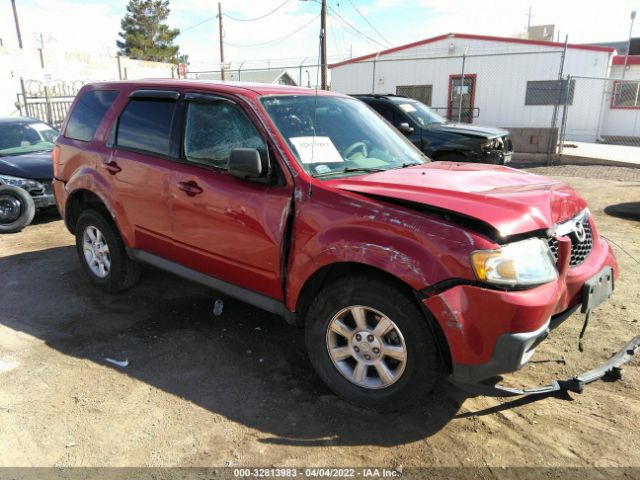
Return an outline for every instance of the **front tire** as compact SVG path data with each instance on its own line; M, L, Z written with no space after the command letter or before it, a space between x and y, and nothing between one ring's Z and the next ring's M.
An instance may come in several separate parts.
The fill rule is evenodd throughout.
M129 258L126 252L124 244L114 223L101 213L94 210L85 210L80 214L75 228L76 236L76 248L79 260L85 272L94 284L104 290L112 293L128 289L136 283L140 275L140 265Z
M10 185L0 185L0 233L13 233L18 232L30 224L33 220L36 209L34 201L30 194L25 189Z
M309 308L306 326L306 345L311 362L321 378L336 394L350 402L380 411L392 411L421 400L433 387L439 375L438 353L433 336L426 319L411 297L399 288L381 278L355 275L343 277L323 288Z

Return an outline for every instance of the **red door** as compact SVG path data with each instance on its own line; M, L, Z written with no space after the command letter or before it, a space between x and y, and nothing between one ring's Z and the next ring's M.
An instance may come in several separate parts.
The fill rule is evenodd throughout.
M476 74L465 74L463 78L461 75L451 75L449 79L448 102L448 120L453 122L472 123L475 115L475 100Z
M182 265L279 300L283 299L281 280L281 259L282 243L292 196L292 187L285 185L266 185L233 177L227 173L226 166L231 149L241 147L256 148L266 157L266 143L244 110L234 103L220 99L209 101L188 101L185 116L185 129L183 138L184 163L176 164L171 175L169 190L174 241L178 249L179 261Z

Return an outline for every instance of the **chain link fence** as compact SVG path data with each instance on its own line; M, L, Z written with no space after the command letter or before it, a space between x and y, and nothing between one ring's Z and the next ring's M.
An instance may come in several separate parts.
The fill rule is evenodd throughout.
M619 78L575 77L567 76L564 82L570 82L575 90L575 97L579 95L585 105L589 105L589 112L569 98L563 103L560 139L560 154L599 158L624 161L627 154L635 160L640 154L640 150L607 147L612 145L626 147L640 147L640 79Z

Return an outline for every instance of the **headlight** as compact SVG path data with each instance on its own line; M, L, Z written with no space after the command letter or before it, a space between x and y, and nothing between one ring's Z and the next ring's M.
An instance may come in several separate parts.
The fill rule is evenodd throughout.
M558 273L553 257L546 242L538 238L534 238L508 244L496 250L485 250L471 252L471 263L477 279L483 282L507 286L532 286L547 283L557 279Z
M44 185L41 183L34 180L17 177L10 176L6 175L0 175L0 184L10 185L22 188L29 191L32 190L40 190L44 189Z

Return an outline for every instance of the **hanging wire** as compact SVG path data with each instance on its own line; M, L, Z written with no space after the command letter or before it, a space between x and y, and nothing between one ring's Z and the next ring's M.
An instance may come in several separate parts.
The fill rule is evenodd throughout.
M267 17L276 12L290 1L291 0L286 0L283 2L274 9L263 15L253 18L247 19L237 18L223 12L223 16L235 21L246 22L255 21L260 20Z
M352 1L353 0L348 0L351 5L360 16L371 28L387 45L387 46L391 47L392 45L382 34L361 12L358 8Z
M317 15L317 16L311 19L311 20L295 30L284 36L264 42L253 44L237 44L231 43L224 41L225 45L241 48L248 48L261 47L269 45L274 45L286 40L310 25L312 23L316 21L321 15Z

